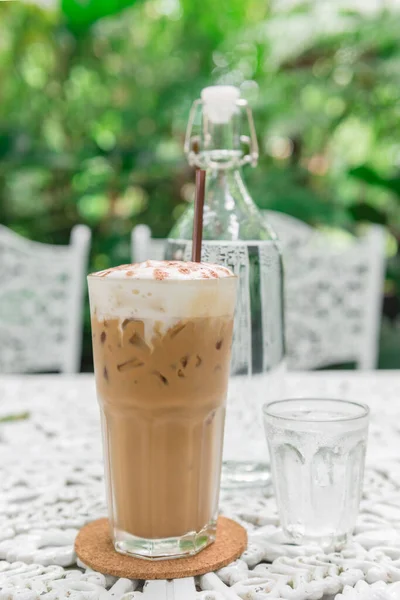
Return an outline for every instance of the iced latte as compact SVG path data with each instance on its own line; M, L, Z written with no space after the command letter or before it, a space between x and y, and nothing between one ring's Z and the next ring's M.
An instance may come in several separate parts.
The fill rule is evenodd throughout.
M160 558L194 554L215 540L225 410L236 288L236 279L228 269L214 264L148 261L140 264L126 265L89 275L89 282L94 358L97 392L102 416L109 513L115 547L118 551L146 558Z

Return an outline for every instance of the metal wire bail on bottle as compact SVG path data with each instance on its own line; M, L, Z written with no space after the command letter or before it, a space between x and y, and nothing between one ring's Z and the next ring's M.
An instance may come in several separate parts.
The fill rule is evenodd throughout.
M184 150L190 165L204 169L213 167L226 169L233 167L238 167L249 163L253 168L257 165L259 154L258 144L255 129L252 112L250 107L245 99L240 98L235 103L239 112L245 111L250 135L238 135L242 149L234 151L221 148L218 152L223 161L213 159L213 152L206 150L211 137L210 129L211 123L204 110L204 103L201 99L197 99L192 106L189 115L188 124L185 137ZM194 135L192 130L197 126L200 130L200 134Z

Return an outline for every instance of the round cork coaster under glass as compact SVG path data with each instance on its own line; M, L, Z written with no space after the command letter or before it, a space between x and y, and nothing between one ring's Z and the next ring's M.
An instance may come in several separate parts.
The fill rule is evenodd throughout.
M109 532L108 518L99 519L83 527L78 534L75 543L75 549L78 556L85 565L101 573L131 579L141 579L145 580L160 579L175 579L200 575L220 569L238 558L245 550L247 546L247 534L245 529L234 521L225 517L218 517L216 541L194 556L175 559L155 560L142 559L123 555L115 551Z

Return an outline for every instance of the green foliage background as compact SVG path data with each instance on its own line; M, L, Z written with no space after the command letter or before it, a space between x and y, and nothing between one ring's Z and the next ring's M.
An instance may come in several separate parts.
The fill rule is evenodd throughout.
M72 226L78 222L88 223L94 233L90 269L99 269L129 260L131 227L139 223L148 223L156 236L164 238L191 198L193 175L183 156L183 138L190 105L203 86L218 82L238 84L253 107L262 154L259 167L246 173L250 190L259 207L284 211L317 226L339 226L353 230L364 221L380 222L388 227L388 269L380 366L400 367L399 334L400 261L397 253L400 234L400 149L399 136L400 100L400 15L384 11L372 14L341 12L326 3L322 12L317 2L298 3L290 9L279 10L278 5L257 0L204 0L198 3L191 0L63 0L55 11L17 2L0 2L0 221L26 237L44 242L67 243ZM90 368L91 356L88 322L86 318L83 368Z

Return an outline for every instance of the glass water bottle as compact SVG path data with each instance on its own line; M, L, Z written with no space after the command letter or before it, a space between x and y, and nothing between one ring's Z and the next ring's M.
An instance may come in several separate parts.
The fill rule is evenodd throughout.
M277 237L253 201L242 178L241 167L247 164L256 166L258 159L258 147L251 111L246 101L240 98L239 90L232 86L214 86L203 89L201 99L195 101L190 114L185 143L185 151L190 165L207 170L203 227L202 261L222 264L232 269L239 279L239 285L232 352L231 375L235 377L228 403L225 444L225 479L226 483L228 466L232 467L232 480L237 483L259 480L266 451L261 422L261 403L279 398L284 359L283 284L282 262ZM190 260L194 208L191 204L170 232L165 258Z

